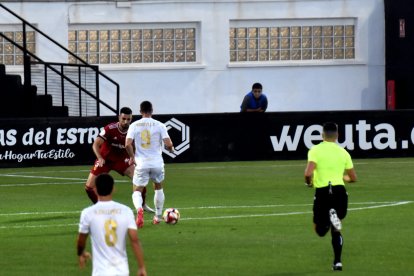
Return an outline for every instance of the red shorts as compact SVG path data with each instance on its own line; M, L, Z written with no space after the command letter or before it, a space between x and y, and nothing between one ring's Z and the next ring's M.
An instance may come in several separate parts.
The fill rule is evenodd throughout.
M106 159L105 162L104 166L100 167L99 168L98 162L98 158L95 162L90 172L91 173L96 176L103 173L107 173L113 170L117 172L121 175L123 176L125 172L130 165L128 164L129 158L121 157L123 158L111 159Z

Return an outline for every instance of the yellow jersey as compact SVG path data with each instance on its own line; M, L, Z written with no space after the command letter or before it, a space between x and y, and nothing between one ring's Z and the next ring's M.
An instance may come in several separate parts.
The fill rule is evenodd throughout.
M309 150L308 155L308 162L313 162L317 165L313 174L313 186L316 188L320 188L328 186L330 182L333 186L338 185L344 185L343 177L345 170L353 168L353 163L350 154L343 148L336 143L324 141L319 144L314 146Z

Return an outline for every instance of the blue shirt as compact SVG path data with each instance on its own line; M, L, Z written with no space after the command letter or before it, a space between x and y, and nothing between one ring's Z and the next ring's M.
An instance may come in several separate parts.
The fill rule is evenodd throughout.
M260 107L261 107L263 111L266 111L268 105L267 96L262 93L257 100L256 97L255 99L253 92L251 91L247 94L246 94L240 107L242 109L239 111L244 112L248 109L256 109Z

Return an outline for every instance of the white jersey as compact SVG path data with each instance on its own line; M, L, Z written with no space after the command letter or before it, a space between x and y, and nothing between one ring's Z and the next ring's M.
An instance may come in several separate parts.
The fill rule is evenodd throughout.
M135 156L136 168L139 169L162 167L164 166L164 162L162 157L162 153L163 139L169 138L166 126L162 123L152 118L141 118L130 125L126 138L130 138L134 140L135 148Z
M84 209L81 214L79 226L79 233L89 234L92 242L93 270L92 275L129 275L129 270L126 249L126 239L128 229L137 229L132 210L125 205L112 201L99 201L94 205Z

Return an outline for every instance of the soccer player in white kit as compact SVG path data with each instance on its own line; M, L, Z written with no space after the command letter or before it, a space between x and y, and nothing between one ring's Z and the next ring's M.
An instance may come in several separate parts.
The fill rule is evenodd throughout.
M143 117L130 125L126 138L126 149L130 158L129 163L135 162L135 169L133 179L134 191L132 197L133 204L137 210L137 216L136 223L138 228L142 228L144 224L142 202L143 201L141 193L148 183L150 179L153 181L155 191L154 195L155 215L153 219L153 224L159 224L161 220L162 212L165 199L162 183L164 179L164 161L162 157L162 148L163 142L166 149L173 153L174 149L173 144L168 134L166 126L162 123L152 118L153 109L150 101L143 101L140 105L140 112Z
M88 259L90 258L90 253L85 251L86 241L89 234L91 236L92 244L92 253L93 257L92 262L93 266L92 273L93 276L111 276L115 275L122 276L129 276L129 269L126 248L126 237L129 236L132 248L138 264L139 268L137 275L142 276L147 276L144 260L143 253L137 234L137 227L135 223L133 211L128 207L112 200L112 195L114 183L114 179L108 174L104 173L97 176L95 183L98 196L98 202L92 206L84 209L81 214L79 226L79 232L77 242L77 253L79 257L79 264L80 268L84 268Z

